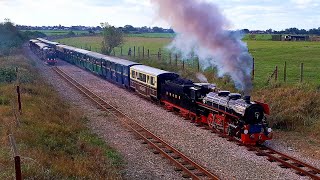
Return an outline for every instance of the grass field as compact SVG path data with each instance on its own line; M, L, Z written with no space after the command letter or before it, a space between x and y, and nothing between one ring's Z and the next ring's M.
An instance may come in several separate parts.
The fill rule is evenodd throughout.
M320 65L318 64L320 55L320 43L316 42L293 42L271 41L258 41L248 40L247 42L250 52L255 59L255 77L254 82L257 87L265 87L269 77L275 69L275 66L278 66L278 82L284 82L284 63L287 62L287 83L292 84L299 83L300 79L300 64L304 62L304 72L303 81L309 84L320 85ZM172 38L157 38L135 37L126 37L123 46L123 54L127 54L129 47L133 50L136 45L136 56L138 56L138 47L140 48L140 52L142 55L142 47L145 46L145 54L147 53L147 49L149 49L151 54L155 56L161 47L162 51L162 55L167 54L165 48L172 40ZM76 38L59 39L58 42L81 48L92 49L90 50L100 52L102 37L78 37ZM120 56L120 48L115 49L116 56ZM168 62L168 57L165 61Z
M71 31L67 30L30 30L33 31L38 31L43 33L47 35L48 36L53 36L62 35L66 35ZM88 31L72 31L77 35L84 34L88 34Z

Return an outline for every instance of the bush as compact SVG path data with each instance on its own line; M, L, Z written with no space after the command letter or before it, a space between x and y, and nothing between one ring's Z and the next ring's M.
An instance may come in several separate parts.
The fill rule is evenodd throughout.
M0 68L0 83L10 83L16 80L17 76L15 70L16 69L10 68Z

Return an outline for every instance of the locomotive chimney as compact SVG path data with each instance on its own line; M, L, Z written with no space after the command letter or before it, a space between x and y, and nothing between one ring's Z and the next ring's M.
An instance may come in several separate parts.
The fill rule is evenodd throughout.
M244 96L243 98L246 103L250 104L251 102L251 96Z

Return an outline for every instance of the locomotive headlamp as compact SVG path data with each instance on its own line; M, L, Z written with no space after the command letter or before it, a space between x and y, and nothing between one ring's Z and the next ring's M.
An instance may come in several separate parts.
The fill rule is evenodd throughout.
M244 130L244 134L248 134L248 130Z
M273 131L271 130L273 129L269 128L266 130L270 133Z

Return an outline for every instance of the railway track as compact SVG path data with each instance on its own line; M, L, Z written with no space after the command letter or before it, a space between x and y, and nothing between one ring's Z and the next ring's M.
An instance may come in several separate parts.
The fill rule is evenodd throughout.
M268 161L278 163L281 168L290 168L294 170L295 170L296 174L300 175L301 176L307 176L311 178L316 180L320 180L320 169L296 159L285 154L268 147L263 145L258 146L246 145L243 144L238 140L233 137L232 137L225 135L218 131L210 129L209 127L205 127L205 129L210 130L214 133L218 133L220 137L229 139L227 140L236 142L239 146L245 146L248 150L249 151L254 151L257 156L266 156Z
M178 171L183 171L183 178L202 179L220 179L216 175L210 172L171 146L163 140L158 137L117 109L97 95L81 84L67 74L57 67L53 67L52 69L65 80L97 105L99 109L110 113L116 117L131 131L138 137L136 138L143 140L143 143L148 145L153 152L153 153L162 155L169 160L176 167L175 170Z

